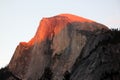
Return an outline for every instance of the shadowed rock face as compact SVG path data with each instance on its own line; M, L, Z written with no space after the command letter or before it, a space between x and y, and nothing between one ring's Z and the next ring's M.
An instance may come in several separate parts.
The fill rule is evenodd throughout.
M104 26L93 21L76 16L68 14L63 14L49 18L44 18L42 19L37 31L36 34L32 40L27 43L23 42L19 44L17 48L12 59L11 60L9 66L9 68L13 73L14 74L21 79L32 79L34 80L40 78L44 72L45 68L49 66L53 73L53 78L54 80L59 79L59 80L63 79L63 75L67 70L69 71L74 63L77 57L79 56L82 49L86 43L86 36L76 32L78 31L76 30L80 30L93 31L102 29L106 29L108 28Z
M18 78L24 80L39 80L37 79L44 80L102 80L108 76L105 75L112 75L112 70L117 74L119 70L118 67L120 67L119 63L120 61L116 62L119 58L113 53L116 53L116 55L120 56L119 45L120 41L119 40L112 44L112 40L111 36L113 36L113 38L117 33L117 38L119 36L117 32L113 35L112 35L111 31L105 26L101 24L95 22L84 18L69 14L62 14L53 17L47 18L43 18L41 21L37 31L35 35L28 43L24 42L22 42L18 45L12 58L8 66L10 72ZM112 55L114 56L111 60L110 57L105 55ZM111 39L111 42L107 41ZM113 62L115 62L114 64L113 66ZM116 68L114 71L114 67ZM115 79L116 80L120 78ZM110 50L111 52L108 51ZM117 52L114 51L116 50Z

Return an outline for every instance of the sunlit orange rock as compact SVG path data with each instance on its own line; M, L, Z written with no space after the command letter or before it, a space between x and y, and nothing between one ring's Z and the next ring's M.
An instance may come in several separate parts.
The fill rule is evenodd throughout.
M43 75L45 69L49 67L52 71L53 75L53 80L62 80L63 78L64 73L67 71L71 71L71 69L76 60L77 59L86 43L87 39L87 36L79 32L80 31L94 32L95 31L104 29L107 30L109 29L105 26L94 21L77 16L70 14L61 14L59 15L48 18L43 18L40 23L36 33L34 37L27 43L28 42L22 42L18 45L12 58L8 66L12 73L20 79L25 80L36 80L40 79Z
M28 42L28 44L32 45L33 44L35 43L33 42L39 42L43 41L47 38L51 38L53 33L54 33L54 35L58 34L60 31L66 27L68 27L67 25L69 24L76 23L80 22L81 24L81 26L79 26L80 29L83 30L87 30L91 31L100 29L104 28L102 29L109 29L101 24L98 25L98 24L95 26L91 26L97 23L91 20L80 17L75 15L69 14L61 14L56 16L48 18L43 18L41 21L37 31L36 34L33 39ZM91 24L88 26L84 26L85 24L86 23ZM76 27L78 27L78 26L76 24Z

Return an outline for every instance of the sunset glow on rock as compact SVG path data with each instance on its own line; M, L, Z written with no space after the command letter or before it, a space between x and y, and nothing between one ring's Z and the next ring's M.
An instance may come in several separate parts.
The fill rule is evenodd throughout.
M35 35L28 43L26 42L20 42L20 43L17 47L11 60L8 66L10 70L16 76L21 80L39 80L37 79L43 80L47 80L45 79L41 79L45 77L43 76L48 74L44 73L46 74L43 73L46 71L46 67L49 72L49 67L51 72L52 71L53 76L51 80L63 80L63 77L66 72L71 70L79 55L81 55L83 48L87 45L85 44L89 43L87 51L93 42L95 36L91 36L97 31L99 31L103 29L107 31L108 30L109 30L106 26L91 20L87 19L77 16L70 14L61 14L59 15L47 18L43 18L40 23L38 27L37 31ZM93 45L93 49L95 47L98 42L96 40ZM89 36L91 37L89 41ZM87 55L88 53L84 54Z
M61 14L57 16L62 16L67 17L70 21L71 22L94 22L94 21L87 19L86 19L82 17L70 14Z
M34 37L34 38L29 41L27 45L33 45L36 41L36 43L39 42L43 41L47 38L52 38L53 34L56 35L63 29L66 27L67 27L67 25L75 22L86 23L96 23L94 21L80 17L75 15L69 14L61 14L56 16L48 18L43 18L41 21L35 36ZM92 26L89 26L89 28L85 27L82 29L87 30L94 30L96 29ZM97 28L97 29L101 29L102 27L102 26L98 27ZM107 28L107 27L103 27L104 28L108 29Z

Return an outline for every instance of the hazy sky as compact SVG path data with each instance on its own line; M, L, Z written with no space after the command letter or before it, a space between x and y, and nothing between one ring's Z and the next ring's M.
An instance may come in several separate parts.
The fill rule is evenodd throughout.
M3 67L8 64L15 50L15 49L19 43L19 42L24 41L29 41L34 35L36 31L40 21L43 17L48 17L56 15L62 13L70 13L81 16L87 18L91 19L98 22L106 25L110 28L120 28L120 0L0 0L0 67Z

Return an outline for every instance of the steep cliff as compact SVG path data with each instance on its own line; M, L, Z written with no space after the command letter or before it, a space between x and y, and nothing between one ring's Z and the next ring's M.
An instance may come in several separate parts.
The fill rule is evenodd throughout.
M115 62L115 67L118 72L116 73L119 73L119 69L120 65L119 64L120 60L116 61L120 55L119 46L118 44L120 43L119 38L117 42L116 40L117 45L113 44L112 43L111 45L113 37L112 39L111 37L116 35L117 37L119 36L119 32L114 34L114 32L110 31L107 27L101 24L94 21L90 20L77 16L69 14L61 14L56 16L48 18L43 18L41 21L37 31L34 37L28 42L22 42L18 45L12 58L7 68L8 68L11 73L19 80L19 79L26 80L39 80L37 79L44 80L102 80L101 76L103 75L106 77L104 72L106 69L106 73L108 71L114 70L114 67L113 62ZM105 51L108 52L108 55L113 55L114 57L113 59L109 59L109 56L105 56ZM107 51L110 50L114 50L112 54ZM104 63L104 59L106 60L108 64ZM117 57L113 54L114 53L116 53ZM107 41L111 39L111 42ZM105 49L103 49L103 46L105 46ZM117 53L114 51L115 50L117 50ZM102 59L104 64L102 64ZM111 67L109 69L109 66L113 66ZM118 77L116 80L119 79ZM102 67L97 67L100 66Z
M81 56L80 54L76 61L73 67L71 72L69 73L71 73L70 80L120 80L120 40L119 35L120 37L120 31L115 30L109 31L103 31L95 32L95 33L91 35L89 33L88 41L86 45L85 45L83 50L82 51Z

